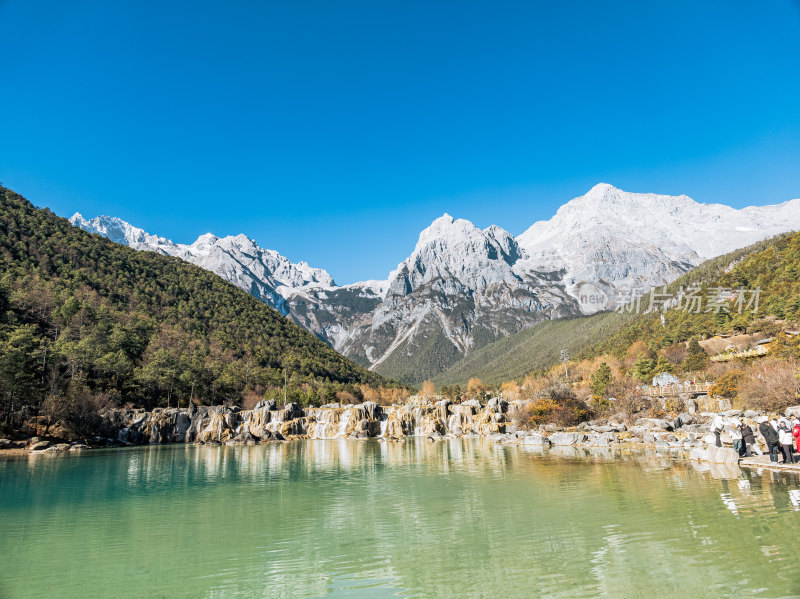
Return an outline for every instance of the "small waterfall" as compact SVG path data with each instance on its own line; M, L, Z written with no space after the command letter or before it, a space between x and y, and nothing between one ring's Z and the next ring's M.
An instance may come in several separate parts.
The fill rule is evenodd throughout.
M331 409L318 408L313 410L313 415L315 422L311 436L314 439L326 439L330 438L330 432L331 425L336 421L336 412Z
M424 430L422 426L422 407L416 405L411 412L413 427L413 436L424 436Z
M383 414L380 423L380 432L379 437L384 438L386 435L386 433L388 425L388 414Z
M351 416L352 409L346 408L342 415L339 425L338 431L335 437L338 438L345 437L347 432L347 427L349 423Z

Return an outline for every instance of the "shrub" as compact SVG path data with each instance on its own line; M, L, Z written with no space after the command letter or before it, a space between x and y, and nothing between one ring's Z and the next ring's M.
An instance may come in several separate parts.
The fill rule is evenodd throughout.
M243 410L253 410L258 403L263 399L263 394L260 394L253 391L248 391L243 397L241 406Z
M559 426L573 426L587 420L591 417L591 412L588 406L577 397L569 387L562 383L554 383L545 389L540 396L532 402L520 417L527 418L526 424L530 427L542 424L555 424Z
M787 407L797 404L800 397L800 374L797 363L792 360L783 360L767 358L753 367L741 380L741 389L739 395L742 408L777 413L783 412Z
M106 393L92 394L80 380L76 379L70 383L64 396L54 395L48 396L45 402L44 409L46 417L61 424L65 431L75 438L86 438L101 432L102 418L100 414L111 406Z
M729 398L735 397L739 391L739 385L744 375L744 371L737 369L733 369L722 375L710 389L710 394L713 396Z
M343 405L348 405L360 403L355 395L349 391L343 390L341 391L336 391L335 395L337 402Z
M637 415L650 411L652 403L650 399L644 396L641 391L638 381L629 376L621 376L616 379L610 384L608 392L611 397L615 398L614 405L615 410L625 416L626 419L631 420Z

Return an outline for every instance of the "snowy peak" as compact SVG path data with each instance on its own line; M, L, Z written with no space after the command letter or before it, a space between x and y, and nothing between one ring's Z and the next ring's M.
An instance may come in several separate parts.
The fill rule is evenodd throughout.
M191 244L177 244L168 239L150 234L116 217L99 216L87 221L80 213L75 213L70 219L71 223L89 232L102 235L115 242L123 244L138 250L152 251L181 258L218 274L227 280L286 313L282 297L276 290L280 288L296 289L311 285L330 287L336 286L334 280L325 270L311 267L305 262L294 264L276 251L260 248L254 240L243 234L221 238L211 233L202 234Z
M78 211L68 220L74 225L91 233L99 234L117 243L127 245L135 249L143 249L167 254L165 248L170 248L175 245L170 240L154 235L150 235L142 229L135 227L118 217L100 216L87 220Z
M793 201L774 206L750 207L739 210L720 204L701 204L685 195L676 196L625 192L607 184L598 184L584 195L576 198L561 207L551 220L537 222L516 239L532 257L572 254L579 250L574 241L593 243L612 239L631 244L645 244L655 246L669 253L677 252L679 258L692 258L693 254L702 259L711 258L785 231L800 228L800 202ZM567 233L573 237L569 243L564 242Z
M454 279L469 289L479 289L501 281L515 279L510 267L519 257L519 249L512 235L498 226L493 225L482 230L466 219L456 219L445 213L420 233L419 239L412 254L390 275L391 288L394 293L406 294L432 281Z
M566 289L574 295L578 287L584 283L599 285L611 294L616 290L645 289L667 283L704 260L729 252L783 232L800 229L800 202L787 202L776 206L750 207L739 210L720 204L700 204L687 196L629 193L607 184L598 184L586 193L564 204L550 220L537 222L516 239L528 256L514 267L517 272L550 266L564 268Z

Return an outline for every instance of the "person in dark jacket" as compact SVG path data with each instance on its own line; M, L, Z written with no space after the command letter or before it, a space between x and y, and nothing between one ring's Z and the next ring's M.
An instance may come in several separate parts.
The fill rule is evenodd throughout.
M753 431L749 425L742 423L740 427L740 431L742 439L742 446L740 450L740 456L749 457L751 456L751 446L755 444L755 439Z
M766 442L769 452L771 462L778 462L779 439L778 434L774 428L770 424L766 417L759 425L759 430Z

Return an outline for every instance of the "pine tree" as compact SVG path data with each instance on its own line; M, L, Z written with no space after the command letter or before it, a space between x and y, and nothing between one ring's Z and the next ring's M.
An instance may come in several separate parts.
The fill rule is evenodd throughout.
M647 358L645 354L640 354L636 361L633 365L631 371L632 375L637 379L643 382L647 382L652 378L655 362L651 359Z
M598 397L602 397L606 395L609 386L613 379L611 368L604 362L602 362L594 373L590 376L590 386L593 396Z
M683 369L688 372L694 372L702 370L707 367L708 357L706 353L700 345L696 338L692 338L689 343L687 355L682 364Z

